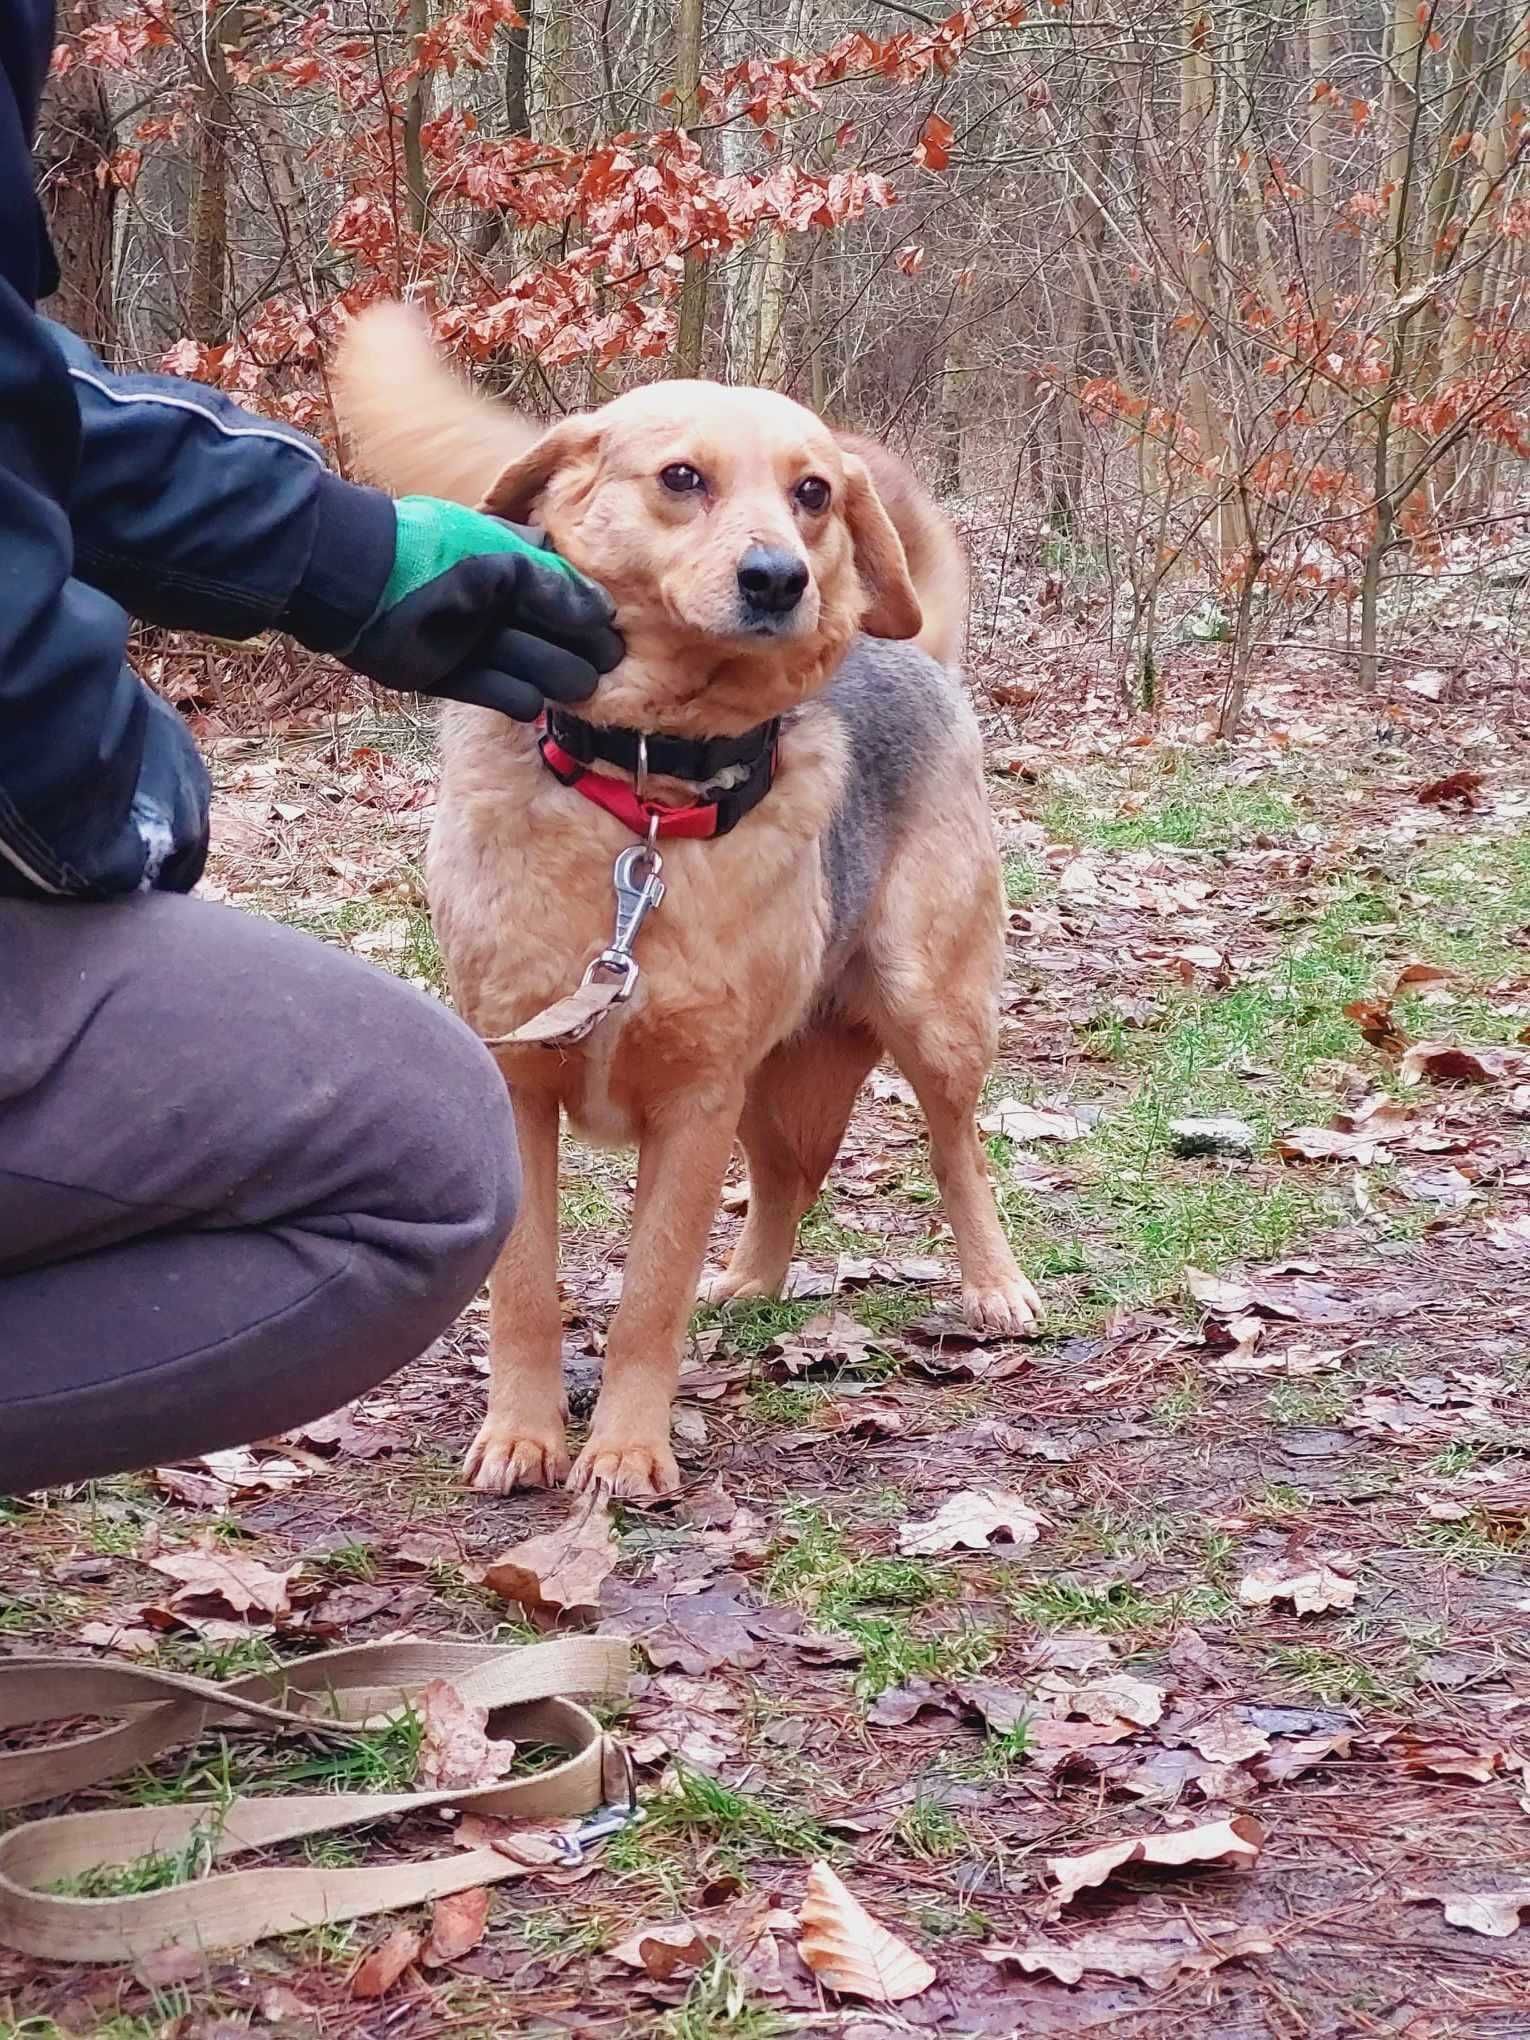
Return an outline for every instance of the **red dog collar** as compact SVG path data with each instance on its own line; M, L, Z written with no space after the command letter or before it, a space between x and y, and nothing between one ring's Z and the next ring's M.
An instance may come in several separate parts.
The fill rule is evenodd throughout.
M544 763L559 781L618 819L636 835L648 839L651 827L659 838L711 839L726 834L763 798L773 781L776 766L777 726L770 725L768 737L741 784L679 808L640 798L634 784L594 771L571 753L549 730L539 737L539 751Z

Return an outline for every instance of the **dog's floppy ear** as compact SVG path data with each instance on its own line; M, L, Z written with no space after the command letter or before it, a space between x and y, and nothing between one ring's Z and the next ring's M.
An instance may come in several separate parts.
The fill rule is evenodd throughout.
M853 541L855 566L867 597L867 607L860 621L860 629L869 636L890 639L909 639L918 635L924 623L920 601L911 577L902 541L877 492L865 464L855 455L846 453L843 460L846 482L845 518Z
M564 419L544 433L535 444L504 468L480 504L481 509L512 522L529 523L535 503L556 475L568 465L594 454L600 435L599 421L591 414L577 414Z

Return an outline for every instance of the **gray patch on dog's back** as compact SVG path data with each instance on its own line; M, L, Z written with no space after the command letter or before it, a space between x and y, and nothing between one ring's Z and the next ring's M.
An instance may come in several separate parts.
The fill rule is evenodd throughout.
M844 727L851 755L844 797L830 823L824 843L825 868L831 903L831 954L851 941L866 917L907 816L918 782L942 751L956 706L956 680L942 667L911 644L858 637L822 699Z

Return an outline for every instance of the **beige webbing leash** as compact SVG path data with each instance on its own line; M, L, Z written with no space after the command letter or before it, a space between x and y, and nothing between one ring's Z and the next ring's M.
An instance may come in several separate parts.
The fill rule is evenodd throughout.
M47 1888L106 1867L202 1849L210 1863L273 1844L440 1805L535 1822L595 1813L613 1801L631 1802L626 1755L590 1712L565 1695L620 1695L631 1671L629 1647L618 1639L572 1637L524 1647L408 1641L345 1648L221 1685L185 1675L47 1656L0 1659L0 1730L80 1717L115 1718L115 1725L78 1740L0 1754L0 1809L52 1800L137 1767L210 1728L256 1722L339 1738L398 1716L422 1686L441 1678L478 1707L517 1710L503 1725L515 1740L548 1743L570 1753L559 1765L512 1781L411 1793L278 1795L124 1808L39 1818L0 1835L0 1942L25 1954L61 1961L127 1962L170 1946L210 1951L243 1948L263 1938L404 1907L581 1858L577 1836L553 1836L517 1855L487 1846L426 1860L357 1868L282 1866L229 1872L119 1897L82 1897Z

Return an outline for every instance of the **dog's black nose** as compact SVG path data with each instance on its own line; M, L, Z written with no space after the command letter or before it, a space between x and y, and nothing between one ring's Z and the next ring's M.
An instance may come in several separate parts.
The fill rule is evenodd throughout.
M809 575L806 563L795 554L784 549L753 544L742 556L737 567L737 583L747 607L758 614L783 616L795 609L807 588Z

